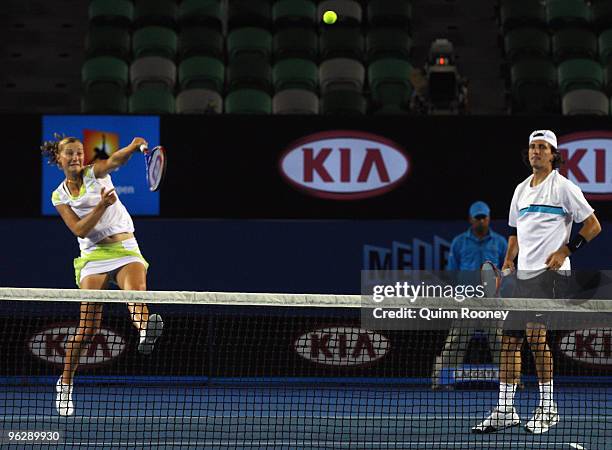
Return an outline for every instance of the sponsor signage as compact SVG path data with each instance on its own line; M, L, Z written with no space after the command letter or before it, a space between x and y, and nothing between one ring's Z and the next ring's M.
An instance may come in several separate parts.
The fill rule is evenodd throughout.
M76 334L77 326L57 326L45 329L33 335L28 342L28 349L34 356L50 363L59 364L63 364L66 351L66 346L69 336ZM120 335L107 328L102 328L98 332L92 339L88 346L86 351L80 356L80 364L90 366L102 363L107 362L117 357L125 350L126 344L124 338Z
M576 183L583 191L588 200L612 200L612 132L606 131L592 131L564 135L559 138L558 148L566 162L560 169L560 173Z
M339 366L356 366L370 363L380 359L386 355L390 349L390 341L381 334L365 329L349 327L330 327L311 331L301 336L294 342L294 348L300 356L312 362L326 365Z
M318 197L339 200L351 200L372 197L386 193L401 184L411 169L411 163L405 151L396 143L380 136L361 132L340 130L309 135L291 144L282 155L280 161L280 171L289 184L306 193Z
M612 366L612 328L594 328L574 331L562 337L558 342L559 351L568 357L579 362L593 365Z

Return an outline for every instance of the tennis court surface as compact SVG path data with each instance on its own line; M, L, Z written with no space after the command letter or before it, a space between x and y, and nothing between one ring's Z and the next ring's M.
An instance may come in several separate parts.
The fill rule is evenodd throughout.
M289 448L446 449L612 449L612 328L589 323L587 328L551 332L550 341L555 358L555 396L561 421L546 434L528 434L522 426L490 434L472 434L470 430L494 408L497 398L496 370L483 337L474 334L466 360L444 372L443 390L431 390L431 369L446 336L445 330L374 330L361 328L360 296L170 292L88 291L2 288L0 307L0 412L1 448L190 449L208 448L257 449ZM81 358L74 385L74 415L59 416L55 408L55 384L62 370L64 341L77 324L79 300L105 302L103 326ZM164 333L152 355L140 355L136 349L139 340L124 304L129 301L144 301L164 319ZM529 357L525 357L524 389L518 391L515 405L524 424L538 403L538 389ZM48 439L35 441L33 432L45 432ZM17 433L27 440L11 440L8 433Z

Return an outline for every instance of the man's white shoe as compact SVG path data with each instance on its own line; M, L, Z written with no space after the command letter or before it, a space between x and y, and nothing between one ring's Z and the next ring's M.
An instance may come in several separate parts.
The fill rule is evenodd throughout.
M557 405L553 402L550 407L539 407L535 409L533 416L527 423L525 426L525 430L534 434L540 434L548 432L550 428L556 425L560 421L557 409Z
M488 433L492 433L507 428L516 426L520 424L520 418L514 408L508 411L503 411L496 407L487 418L477 425L472 428L472 432L477 434Z
M162 319L160 315L156 314L150 314L143 336L142 334L140 340L138 347L139 352L143 354L147 355L151 354L154 348L155 343L162 333L164 324Z
M74 411L73 403L72 398L73 384L63 384L61 378L56 382L56 408L59 415L64 416L69 416L73 415Z

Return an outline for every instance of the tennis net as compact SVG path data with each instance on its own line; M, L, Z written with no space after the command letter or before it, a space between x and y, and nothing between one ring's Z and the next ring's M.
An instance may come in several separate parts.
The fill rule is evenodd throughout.
M343 448L442 449L493 448L612 449L612 328L605 302L593 300L582 302L575 310L571 328L549 330L548 341L554 356L554 397L558 407L559 423L543 434L527 433L522 426L484 434L472 434L472 427L485 418L498 399L498 338L502 325L490 322L460 326L451 319L442 319L435 328L375 329L364 326L361 296L182 292L143 292L0 288L0 446L63 448L186 448ZM56 408L56 383L62 372L69 336L77 333L80 301L103 304L101 325L85 344L73 383L74 413L61 416ZM126 304L147 302L151 318L154 313L163 318L164 332L149 355L138 351L140 340ZM528 421L539 399L534 363L527 350L523 352L523 388L516 393L515 406L523 424ZM448 350L447 343L462 338L466 348ZM437 299L424 299L420 306L439 310ZM558 310L551 302L538 309Z

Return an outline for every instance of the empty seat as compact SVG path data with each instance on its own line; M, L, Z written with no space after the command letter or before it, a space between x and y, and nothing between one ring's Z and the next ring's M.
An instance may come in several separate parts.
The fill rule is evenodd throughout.
M274 25L277 29L284 27L297 26L311 27L315 24L317 12L317 8L314 2L310 0L279 0L274 3L272 9L272 18Z
M134 58L149 56L158 56L173 59L176 55L178 44L178 39L175 31L167 27L153 26L149 26L138 29L134 32L132 41L133 53Z
M302 89L287 89L277 92L273 98L273 114L319 114L319 98L314 92Z
M132 89L137 90L147 86L151 86L164 87L172 92L176 83L177 75L176 67L173 60L162 57L154 56L149 56L135 59L130 66L130 78Z
M333 90L326 93L321 97L320 106L320 113L326 115L362 115L366 113L367 109L367 103L362 93L352 90Z
M336 26L344 23L357 25L362 23L362 15L363 15L361 6L358 1L348 0L324 0L319 3L317 10L317 17L322 19L324 12L329 10L336 12L338 17Z
M600 62L605 65L612 60L612 29L608 29L600 33L599 37L598 42Z
M409 0L371 0L367 2L368 21L371 26L397 26L409 30L411 25L412 15L412 8Z
M260 90L252 89L239 89L228 94L225 100L225 112L232 114L270 114L272 111L272 101L268 93Z
M318 67L313 61L305 59L294 58L290 58L279 61L274 65L272 74L274 89L277 91L289 89L303 89L312 91L316 90L318 83Z
M322 62L319 68L319 77L321 92L323 94L330 90L347 90L362 91L365 77L365 67L358 61L345 58L335 58Z
M225 77L225 65L219 60L211 57L201 56L194 56L182 61L179 66L179 83L182 90L193 88L198 88L211 89L222 94Z
M291 27L276 32L273 37L273 55L276 60L280 59L293 57L310 59L316 62L318 55L318 37L316 32L312 29L301 27Z
M215 91L207 89L188 89L179 93L176 98L176 113L199 114L221 113L223 109L223 100L220 94Z
M319 55L322 60L332 58L343 57L362 60L364 52L364 37L359 27L351 26L335 26L324 28L321 33L319 43Z
M560 62L566 59L575 58L596 58L597 54L597 38L595 34L589 30L573 28L567 28L557 31L552 38L552 48L555 61Z
M588 89L577 89L565 94L562 99L562 111L563 115L608 115L610 106L608 96L601 91Z
M172 92L164 88L156 87L144 87L144 88L134 91L129 99L129 112L139 114L167 114L175 112L175 99Z
M595 61L587 59L571 59L565 61L558 66L558 75L559 85L562 95L572 90L579 89L585 89L602 90L604 78L603 71L599 63Z
M515 62L522 58L544 58L550 54L550 38L547 32L537 28L518 28L507 33L504 37L504 45L507 58L512 62Z
M530 0L512 0L501 3L500 14L501 22L504 33L516 28L525 26L544 27L546 23L546 13L545 8L541 2Z
M193 26L187 26L182 28L179 36L178 45L180 58L183 59L193 56L211 56L221 60L224 55L224 39L222 34L215 29L202 26L195 25Z
M413 44L412 39L409 34L405 29L397 27L377 27L369 30L366 40L366 50L367 60L371 62L381 58L399 58L409 60Z
M548 0L546 7L547 25L553 29L560 29L566 27L588 27L591 19L591 12L589 7L584 0Z
M134 17L134 24L136 28L148 26L160 26L172 28L176 27L177 5L174 0L135 0Z
M271 67L267 59L263 58L258 55L245 54L235 57L229 64L227 70L227 86L230 91L242 88L253 88L269 92L271 91L272 74Z
M132 2L128 0L91 0L88 11L90 23L96 25L109 25L121 27L126 29L130 26L133 19L134 11L134 7Z
M271 21L271 7L268 0L231 0L228 4L228 27L230 31L236 28L249 26L253 26L265 28L269 28Z
M128 112L127 101L125 90L117 86L108 85L110 86L103 86L88 92L85 92L81 100L81 112L93 114L122 114Z
M267 30L262 28L250 27L245 27L241 28L237 28L230 32L227 38L227 50L230 61L242 54L257 54L263 58L269 58L271 53L272 45L272 34Z
M512 100L512 107L513 113L534 113L553 112L558 108L557 96L558 92L556 84L556 69L550 60L522 60L511 66Z
M368 78L374 104L374 109L390 112L408 111L413 88L410 79L412 68L411 64L404 60L391 58L377 60L368 67Z
M182 0L179 6L178 15L178 19L181 29L190 26L200 26L210 28L218 32L222 32L222 21L221 0Z
M85 61L82 68L82 77L83 85L86 91L90 89L97 84L113 84L117 86L121 89L125 89L128 82L128 67L126 62L117 58L105 56L100 56Z
M129 59L130 53L130 35L126 28L105 25L99 26L94 25L89 29L86 40L86 53L88 58L92 58L98 56L114 56L125 60Z

